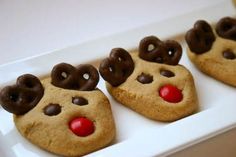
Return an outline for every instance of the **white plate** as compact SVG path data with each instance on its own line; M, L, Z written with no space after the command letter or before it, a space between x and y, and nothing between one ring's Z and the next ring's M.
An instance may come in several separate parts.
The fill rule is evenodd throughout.
M199 72L190 62L185 53L179 63L186 66L192 73L194 77L200 104L200 112L172 123L163 123L150 120L115 102L106 91L104 87L104 81L101 80L98 86L110 99L117 128L117 136L115 144L87 156L165 156L172 153L228 130L236 126L236 116L235 112L236 108L236 89L215 80ZM235 10L230 1L224 1L216 4L210 7L163 21L160 23L156 23L140 28L119 34L88 42L83 44L44 54L45 55L31 57L23 60L0 66L0 88L10 83L13 83L18 76L25 73L31 73L38 76L48 75L53 66L60 62L67 62L75 65L87 62L107 56L112 48L117 47L122 47L129 50L134 49L138 44L140 39L147 35L155 35L162 39L175 39L180 41L185 51L185 44L183 40L183 34L187 29L191 28L194 22L200 18L203 18L210 22L214 22L225 16L235 16ZM18 133L12 120L12 115L0 108L1 121L0 128L0 152L1 156L10 157L22 157L29 156L33 157L46 156L56 156L52 154L40 149L30 143Z

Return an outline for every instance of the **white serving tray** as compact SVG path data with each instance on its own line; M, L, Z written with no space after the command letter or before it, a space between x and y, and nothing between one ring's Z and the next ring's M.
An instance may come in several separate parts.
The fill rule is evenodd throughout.
M236 127L236 88L231 87L213 79L201 73L191 64L186 55L185 50L186 45L183 36L185 31L192 27L193 23L200 18L210 22L214 22L225 16L236 16L235 9L230 1L224 1L200 10L139 28L119 34L110 36L67 48L36 56L14 62L0 66L0 88L15 81L18 76L25 73L30 73L41 77L49 74L54 65L61 62L67 62L76 65L93 61L107 56L112 48L117 47L122 47L128 50L132 50L136 48L139 42L144 36L151 35L155 35L162 39L174 39L180 41L183 47L184 52L180 63L186 66L193 74L200 104L200 111L193 115L171 123L163 123L150 120L119 104L112 99L107 92L104 86L104 82L101 77L98 87L103 90L110 100L117 128L117 137L115 143L101 150L87 155L92 157L97 156L102 156L106 157L115 156L165 156L224 132L232 128ZM1 121L0 126L0 155L6 157L26 157L24 156L39 157L44 156L51 157L56 155L47 152L33 145L20 135L16 129L12 120L12 115L0 108Z

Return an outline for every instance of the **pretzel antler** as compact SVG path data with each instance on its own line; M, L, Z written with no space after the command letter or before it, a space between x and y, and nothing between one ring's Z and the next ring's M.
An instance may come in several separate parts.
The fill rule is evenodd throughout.
M90 91L95 89L97 85L99 80L99 76L98 72L94 66L88 64L84 64L80 65L76 68L69 64L65 63L61 63L56 65L55 65L51 73L52 83L53 85L61 88L70 89L75 89L83 91Z
M139 48L139 57L145 60L152 62L162 63L172 65L177 65L182 55L182 48L179 43L173 40L168 40L164 42L161 41L161 40L154 36L147 36L140 41ZM152 46L151 50L150 47L150 46Z
M212 45L215 40L215 37L211 27L206 21L200 20L194 24L194 28L191 29L186 33L185 38L188 45L191 51L197 54L201 54L205 52L206 52L211 49Z
M224 17L226 18L222 18L217 24L216 27L216 31L218 35L222 37L227 39L234 40L236 41L236 19L228 17Z
M39 79L33 75L29 74L26 74L19 77L18 78L16 84L11 86L7 86L1 90L0 95L0 102L3 108L9 112L13 113L17 115L22 115L26 113L36 106L37 104L41 99L43 95L44 91L43 87Z
M124 82L125 82L127 78L131 75L134 69L134 63L131 56L130 55L127 51L121 48L115 48L111 50L111 52L109 58L104 59L101 63L99 69L99 71L102 77L113 86L118 86Z

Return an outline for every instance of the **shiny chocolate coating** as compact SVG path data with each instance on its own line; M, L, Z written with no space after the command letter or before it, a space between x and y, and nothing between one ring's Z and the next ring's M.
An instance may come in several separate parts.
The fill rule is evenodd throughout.
M212 46L214 41L215 41L215 37L211 27L207 22L202 20L198 20L194 25L194 28L190 29L187 33L186 32L185 39L191 51L196 54L201 54L206 52L210 50Z
M88 64L84 64L80 65L76 68L73 66L69 64L65 63L61 63L56 65L55 65L53 69L52 68L51 76L52 80L51 82L54 86L67 89L74 89L84 91L90 91L95 89L99 80L99 76L98 72L94 66ZM87 75L87 78L84 76Z
M77 67L78 79L80 87L79 90L86 91L90 91L95 89L98 83L99 79L99 74L96 68L91 65L87 64L82 64ZM88 77L87 79L85 76L86 74Z
M224 17L226 18L222 18L221 21L220 19L216 26L216 31L217 33L220 37L236 41L236 19L234 18L228 17Z
M58 104L54 104L52 103L50 104L46 106L45 106L43 110L45 115L52 116L58 115L61 111L61 106Z
M10 112L17 115L22 115L26 113L32 109L36 106L43 96L44 92L44 89L39 79L33 75L29 74L24 74L26 75L21 75L17 80L15 85L9 86L7 86L1 90L0 95L0 102L3 108L9 112Z
M113 86L118 86L124 82L125 82L127 78L131 75L134 69L134 63L131 56L130 55L125 49L119 48L115 48L111 50L111 52L109 58L104 59L101 63L99 69L99 71L102 77Z
M143 84L148 84L152 82L153 80L153 76L152 76L148 74L142 73L137 77L137 81Z
M168 40L164 42L165 48L166 48L166 52L164 52L168 54L165 63L169 65L177 65L180 59L181 59L182 53L182 49L181 45L177 42L173 40Z
M145 60L153 62L164 63L164 62L167 58L167 54L162 52L166 51L165 50L164 45L161 41L161 40L154 36L148 36L144 38L140 41L139 48L139 57ZM153 46L153 49L149 50L149 46Z
M233 52L233 51L228 49L228 50L223 51L223 56L224 58L232 60L236 58L236 56Z
M170 77L174 77L176 75L174 73L168 70L160 70L160 73L161 75L169 78Z
M82 105L87 105L88 104L88 100L82 97L73 97L72 99L72 103L77 105L84 106Z
M177 65L182 55L182 48L179 43L173 40L168 40L164 42L161 41L161 40L154 36L147 36L140 41L139 48L139 57L147 61L153 62L162 63L170 65ZM149 47L152 46L154 47L150 51Z

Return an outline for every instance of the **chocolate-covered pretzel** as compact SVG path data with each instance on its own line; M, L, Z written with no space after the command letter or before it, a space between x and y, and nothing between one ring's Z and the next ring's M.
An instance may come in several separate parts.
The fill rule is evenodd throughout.
M129 53L125 50L121 48L115 48L111 50L111 52L109 58L104 59L101 63L99 69L99 71L102 77L113 86L117 86L121 84L126 81L126 80L132 73L134 69L134 63Z
M95 89L98 83L99 79L99 75L97 69L91 65L87 64L81 64L83 65L79 65L77 68L78 75L79 79L79 83L80 87L79 90L86 91L90 91ZM85 78L85 75L88 75L88 78Z
M19 77L18 78L16 84L11 86L7 86L1 90L0 95L0 102L3 108L9 112L13 113L17 115L21 115L26 113L36 106L37 104L41 99L43 95L44 91L44 89L39 79L36 77L30 74L26 74Z
M191 51L197 54L201 54L210 50L214 41L215 41L215 37L211 27L207 22L202 20L199 20L194 24L194 28L190 29L187 33L186 32L185 39Z
M80 65L76 68L69 64L65 63L60 63L53 67L51 74L52 81L51 82L53 85L62 88L69 89L73 89L85 91L90 91L95 89L99 80L99 75L97 70L92 65L86 64Z
M175 41L171 40L166 40L168 41L162 42L161 40L154 36L148 36L141 40L139 46L139 57L145 60L153 62L162 63L172 65L177 65L182 55L182 49L179 43ZM151 50L150 47L150 46L152 46Z
M164 42L165 47L167 55L167 59L166 59L165 63L171 65L177 65L180 59L181 59L182 53L182 49L181 45L177 42L173 40L168 40Z
M164 62L167 58L167 54L162 52L165 52L164 44L156 37L154 36L149 36L144 38L140 41L139 48L139 57L145 60L153 62L164 63ZM152 49L148 48L151 46L152 46Z
M217 33L220 37L236 41L236 19L229 17L224 17L226 18L222 18L221 21L220 19L216 26L216 31Z

